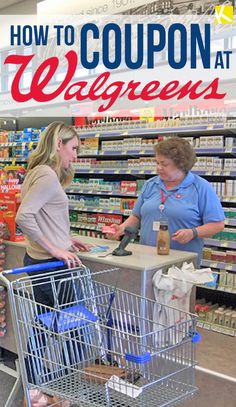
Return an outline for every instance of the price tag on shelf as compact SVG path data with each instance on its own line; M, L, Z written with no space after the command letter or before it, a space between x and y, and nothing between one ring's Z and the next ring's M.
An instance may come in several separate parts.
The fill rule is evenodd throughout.
M211 329L211 325L207 323L204 323L203 325L204 329L210 330Z
M12 160L12 161L11 163L14 167L16 163L16 159L15 156Z
M210 267L214 268L218 268L218 263L216 262L214 262L210 264Z
M128 131L124 131L126 132L121 133L122 136L128 135Z
M128 209L124 209L123 211L123 215L128 216L130 216L132 214L132 210Z
M236 331L235 331L232 329L228 329L222 328L222 333L224 333L225 334L233 337L236 336Z
M207 126L207 130L212 130L214 126L212 125L214 124L210 124Z
M230 171L228 171L224 170L223 173L223 175L228 176L230 176Z
M211 330L215 332L222 333L222 327L218 326L213 324L211 328Z
M98 133L96 134L95 135L96 138L100 137L100 133Z
M228 247L229 246L229 242L224 241L225 242L223 242L219 245L222 247Z
M31 150L33 146L34 142L32 141L31 141L28 146L28 150Z

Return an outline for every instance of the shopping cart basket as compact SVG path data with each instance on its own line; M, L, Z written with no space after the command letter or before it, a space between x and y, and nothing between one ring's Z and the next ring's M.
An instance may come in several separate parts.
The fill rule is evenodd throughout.
M199 340L195 330L196 316L164 305L167 316L174 312L180 321L171 326L158 324L153 318L154 301L117 288L117 281L114 287L101 282L103 273L111 273L118 269L106 270L93 274L84 266L74 269L49 272L21 277L12 282L7 281L6 274L15 274L54 267L62 266L62 261L43 265L31 266L1 273L1 278L8 287L19 357L22 380L27 400L30 406L29 389L40 389L46 394L58 396L71 401L74 405L86 407L108 406L112 407L151 406L156 407L173 406L190 397L195 393L195 343ZM34 288L38 285L44 286L50 282L54 296L54 308L36 302L34 296Z

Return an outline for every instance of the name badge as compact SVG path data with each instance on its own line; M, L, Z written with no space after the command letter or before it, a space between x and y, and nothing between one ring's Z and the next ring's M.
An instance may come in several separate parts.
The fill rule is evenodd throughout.
M153 231L159 231L160 225L160 221L154 221L153 224Z

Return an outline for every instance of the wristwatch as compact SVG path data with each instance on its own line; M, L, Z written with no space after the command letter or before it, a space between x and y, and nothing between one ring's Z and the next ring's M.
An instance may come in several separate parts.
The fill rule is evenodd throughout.
M198 233L196 228L195 227L191 229L193 233L193 239L197 239L198 237Z

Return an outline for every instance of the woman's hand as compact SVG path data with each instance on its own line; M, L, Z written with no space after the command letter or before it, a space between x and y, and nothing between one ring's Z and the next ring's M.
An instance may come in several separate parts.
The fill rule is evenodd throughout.
M73 237L72 239L71 237L72 244L75 251L87 252L88 251L94 246L90 244L86 244L82 242L79 238L75 237Z
M55 248L51 253L53 257L57 258L64 261L67 264L68 268L75 268L76 266L80 266L82 263L78 256L74 253L67 250Z
M193 230L191 229L179 229L179 230L172 234L172 240L176 241L181 244L186 244L191 240L193 239Z
M114 229L115 233L108 233L106 236L106 238L113 240L118 240L120 236L124 234L124 230L122 225L113 224L110 226Z

